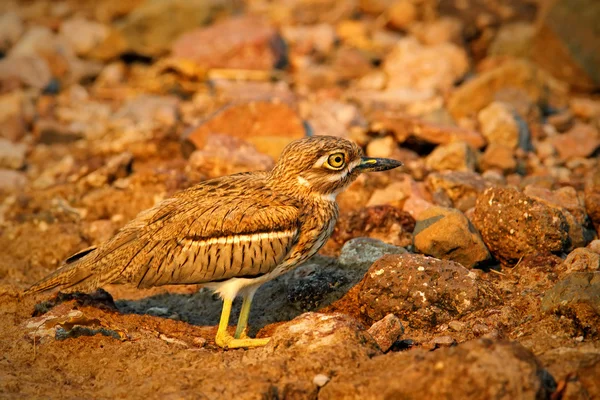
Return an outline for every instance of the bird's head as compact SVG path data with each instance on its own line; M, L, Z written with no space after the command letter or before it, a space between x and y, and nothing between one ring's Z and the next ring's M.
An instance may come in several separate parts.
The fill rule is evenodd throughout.
M287 188L297 193L312 193L332 200L363 172L388 170L401 166L402 162L391 159L364 157L361 148L353 142L342 138L330 136L313 136L300 139L290 143L283 151L276 165L270 173L271 182L278 186Z

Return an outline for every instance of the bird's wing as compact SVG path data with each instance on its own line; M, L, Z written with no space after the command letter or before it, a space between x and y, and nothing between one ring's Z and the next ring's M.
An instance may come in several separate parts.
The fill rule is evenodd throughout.
M215 282L235 277L250 277L263 275L271 271L282 262L298 240L301 216L300 207L287 198L283 198L269 191L262 176L241 174L205 182L178 194L141 213L123 228L111 239L95 249L87 250L85 254L72 256L62 268L32 287L29 291L39 291L58 286L72 290L88 290L113 282L130 282L142 287L170 284Z

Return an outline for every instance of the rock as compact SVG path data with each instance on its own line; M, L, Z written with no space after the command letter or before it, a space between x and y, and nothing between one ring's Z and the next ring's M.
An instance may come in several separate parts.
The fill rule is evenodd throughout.
M113 123L119 124L120 123L128 127L133 126L138 130L143 131L150 131L157 128L166 128L174 126L178 120L178 113L179 99L173 96L145 95L140 95L132 98L123 104L119 110L113 115Z
M363 208L347 213L341 215L336 226L333 234L331 240L336 246L341 246L351 238L363 236L381 240L385 242L396 246L405 247L412 243L412 237L411 233L414 228L414 219L406 212L391 206L382 205L378 206Z
M531 48L532 39L535 32L535 28L532 23L524 22L515 22L502 25L499 29L488 49L488 56L508 56L518 58L528 58Z
M464 28L460 19L446 16L440 16L440 17L430 21L417 22L411 25L409 29L410 33L419 39L420 42L427 45L437 45L443 43L451 42L462 46L463 38L463 32Z
M387 10L388 24L391 28L401 30L405 30L416 20L417 16L417 9L415 5L412 1L408 0L398 0Z
M18 40L24 31L23 22L19 14L13 11L4 11L0 17L0 52L6 53Z
M489 144L503 145L511 149L518 148L520 141L520 125L516 118L515 112L510 105L500 102L493 102L478 113L478 120L481 127L481 132L486 138Z
M588 98L580 97L574 97L570 99L569 109L575 117L588 121L598 117L600 117L600 101Z
M372 114L370 118L372 122L371 127L371 131L389 131L393 132L398 143L403 143L410 138L414 138L419 141L434 144L447 144L460 141L465 142L478 149L485 145L485 138L477 131L432 123L417 118L395 113L378 112Z
M33 105L31 100L23 91L15 90L8 93L0 95L0 138L5 138L13 142L18 142L25 136L29 114L33 114Z
M330 380L331 378L323 374L318 374L313 378L313 382L316 386L321 387L325 386Z
M177 58L190 59L203 68L224 68L254 70L268 70L283 65L285 57L285 51L280 38L275 28L265 20L250 16L243 16L229 19L205 28L201 28L185 33L174 42L172 48L172 55Z
M284 147L293 140L306 136L303 122L291 107L282 103L258 102L248 103L230 106L215 114L188 134L184 141L184 154L189 155L194 149L203 149L208 134L223 134L239 138L247 141L255 146L259 152L264 153L275 159L279 157Z
M111 31L110 31L109 27L101 23L89 20L82 17L75 17L62 22L60 29L60 33L71 46L76 54L83 56L87 55L98 46L102 44L108 37Z
M309 26L297 25L298 26L289 25L281 27L281 33L286 42L292 47L295 53L308 54L315 52L318 54L328 55L332 50L336 41L335 30L332 25L323 23Z
M374 323L368 330L369 333L377 343L383 352L386 353L404 332L404 328L400 320L393 314L388 314L382 319Z
M347 138L349 130L354 126L365 125L358 109L355 105L335 101L327 100L312 104L310 111L305 119L307 120L314 135L328 135Z
M43 89L49 84L52 78L52 74L49 66L45 59L36 55L24 55L22 56L14 56L6 57L0 60L0 87L7 88L14 88L20 86L28 86L37 89Z
M514 156L514 150L507 146L500 144L496 144L492 143L486 147L486 149L479 160L479 164L482 170L486 171L489 170L498 170L505 174L510 173L515 171L517 167L517 162Z
M359 270L361 271L360 279L371 265L374 262L386 254L401 254L406 253L406 249L386 243L380 240L363 237L358 237L347 241L343 246L337 261L345 268Z
M459 210L439 207L433 207L424 211L418 216L416 225L413 233L415 250L426 255L457 262L468 268L472 268L480 262L490 259L490 255L480 235L467 218Z
M456 120L469 116L473 116L495 100L495 96L500 92L512 88L524 91L532 102L548 103L558 107L564 103L567 90L565 85L555 80L546 73L542 71L529 62L520 60L511 60L503 63L497 67L480 73L454 90L447 103L449 111Z
M185 32L208 23L214 12L218 10L220 6L218 1L192 0L147 0L133 10L117 25L128 44L129 49L136 53L148 56L157 56L167 52L174 40Z
M192 153L189 158L189 167L194 171L205 173L210 178L233 174L243 172L257 170L270 170L274 165L273 159L269 156L257 150L254 145L239 138L227 135L215 134L210 133L204 139L204 144L201 150L197 150Z
M508 264L515 263L525 255L544 252L561 252L569 247L568 224L566 218L560 211L511 188L490 188L478 197L475 208L473 222L480 232L485 244L494 256L502 262Z
M399 40L395 46L384 60L383 68L388 76L387 89L409 88L420 90L427 90L446 91L453 87L454 83L466 73L469 67L467 56L463 48L450 43L443 43L431 46L422 46L415 38L407 37Z
M555 389L556 385L551 375L542 368L541 364L531 352L516 342L499 341L487 339L477 339L452 347L442 348L433 352L422 350L391 353L366 361L357 369L343 372L331 380L319 393L319 399L327 400L343 398L372 399L411 399L426 398L430 399L453 398L467 399L494 398L516 398L527 399L548 398Z
M411 328L431 328L448 321L459 318L479 309L491 306L498 301L498 296L487 283L477 278L475 274L454 261L442 260L420 255L406 253L398 255L385 255L372 265L361 283L361 289L358 296L362 315L377 322L391 312L408 323Z
M578 304L585 304L591 307L597 315L596 318L600 320L600 271L592 272L575 272L568 275L562 280L557 283L554 287L547 291L542 299L541 307L543 311L552 311L562 307L569 307ZM600 325L595 325L597 330Z
M132 174L132 167L134 160L133 154L129 152L124 152L108 159L104 165L83 177L78 183L80 187L88 190L91 188L100 188L106 185L110 185L119 179L125 178Z
M562 276L575 272L587 272L589 271L594 272L600 270L600 254L597 253L587 248L577 248L571 252L564 261L561 268Z
M376 189L371 196L366 206L369 207L381 205L390 205L401 209L405 200L410 196L410 193L406 193L406 184L403 182L393 182L386 187L382 189Z
M594 225L597 231L600 232L600 168L597 168L591 172L585 181L585 187L584 191L586 212Z
M264 353L274 357L284 355L288 358L301 357L320 371L334 371L339 368L340 360L345 358L349 361L358 361L367 359L380 353L379 346L359 322L344 314L323 314L310 312L303 314L290 321L279 326L272 335L271 339L264 349Z
M600 18L600 5L592 0L582 0L572 1L561 0L550 3L541 9L538 22L538 28L533 41L531 50L532 56L536 63L560 79L565 81L579 89L590 90L600 88L600 56L597 50L600 46L600 40L597 34L597 22ZM570 27L567 34L565 27Z
M14 143L6 139L0 138L0 168L21 169L25 164L25 159L27 147L24 143Z
M523 194L540 201L549 206L558 209L565 217L569 226L568 232L571 244L571 248L584 247L594 236L593 232L588 229L589 221L583 202L579 198L575 189L569 185L553 191L531 185L525 187Z
M422 343L422 347L427 349L434 350L440 348L453 346L457 344L456 340L450 336L446 335L442 336L437 336L428 342Z
M477 153L470 145L464 142L454 142L436 147L432 153L427 156L426 163L427 168L434 171L443 171L447 170L460 171L473 171L477 165Z
M600 254L600 239L597 239L590 242L587 247L588 248L592 251L598 254Z
M586 124L576 124L575 126L565 133L554 136L550 139L557 151L560 158L565 161L575 158L585 158L591 156L600 146L600 134L594 126Z
M12 170L0 169L0 193L8 193L16 191L24 187L27 183L27 178L23 173Z

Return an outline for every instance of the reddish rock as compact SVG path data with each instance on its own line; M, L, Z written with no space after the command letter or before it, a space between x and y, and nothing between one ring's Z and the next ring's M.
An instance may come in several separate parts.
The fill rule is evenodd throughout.
M557 135L552 138L551 142L556 149L560 157L564 161L577 157L586 158L593 154L600 146L600 134L595 126L584 124L576 124L573 128L563 134Z
M461 141L465 142L478 149L483 147L486 143L484 137L477 131L450 126L444 126L428 122L414 117L393 113L378 112L371 115L372 124L371 129L374 131L389 131L393 132L398 142L402 143L410 138L414 138L420 141L433 144L445 144L453 142Z
M239 138L247 141L255 146L259 152L264 153L275 159L279 157L284 147L293 140L304 137L305 133L303 122L294 110L289 106L282 103L257 102L248 103L230 106L215 114L188 134L184 142L184 154L189 155L194 150L203 148L209 134L223 134Z
M454 83L467 72L469 65L466 53L463 48L451 43L445 43L429 46L423 46L416 38L409 36L399 40L384 60L383 68L388 76L387 89L408 88L426 91L430 90L445 91L453 87Z
M274 357L284 355L288 358L302 357L320 371L330 370L326 367L336 369L347 362L364 360L381 353L377 344L362 324L345 314L323 314L310 312L301 315L277 328L273 334L270 341L264 349L264 353ZM346 362L338 362L343 358L347 358Z
M533 102L548 102L554 105L563 105L567 91L567 87L527 61L511 60L502 64L497 67L481 73L477 75L472 79L464 83L455 89L448 102L448 109L454 118L458 120L462 118L475 115L481 110L495 100L496 95L501 91L511 88L523 90Z
M479 196L476 203L473 222L480 232L485 243L493 255L503 263L514 264L522 257L531 254L546 252L558 252L566 250L570 244L569 237L569 226L565 217L560 211L511 188L489 188Z
M426 165L429 170L438 171L452 170L453 171L473 171L477 165L477 153L471 146L464 142L454 142L438 146L432 153L427 156Z
M38 89L42 89L48 85L52 77L52 73L46 60L40 56L34 55L23 55L19 56L14 56L6 57L0 60L0 89L10 90L20 86L32 87Z
M476 310L490 306L498 301L498 297L494 290L483 281L477 278L477 275L456 262L437 259L420 255L406 253L398 255L385 255L372 265L361 283L361 289L359 293L359 302L362 314L372 320L380 320L391 312L414 328L430 328L442 323L464 316Z
M426 183L430 191L438 198L442 197L448 199L452 207L456 208L463 212L465 212L474 206L477 198L484 190L491 186L482 176L474 172L448 171L443 172L432 173L427 176Z
M561 270L563 276L573 272L582 272L591 271L591 272L600 270L600 254L597 253L587 248L577 248L571 252L564 261Z
M398 246L405 247L412 243L412 235L411 233L414 229L415 221L411 215L406 212L392 206L386 205L367 207L341 215L336 226L331 240L339 247L351 238L363 236L379 239L387 243Z
M490 170L498 170L504 173L514 172L517 166L514 150L507 146L498 144L489 144L487 147L479 161L480 168L485 171Z
M432 207L419 214L413 235L415 250L426 255L457 262L468 268L472 268L477 264L490 258L490 255L480 235L463 213L455 209L436 207Z
M448 399L452 398L469 400L513 398L528 399L548 398L555 388L554 380L532 353L516 342L498 341L487 339L478 339L454 346L433 351L418 350L406 352L392 353L366 361L357 370L345 371L334 378L319 392L319 399L330 400L343 398L354 399Z
M274 26L265 20L250 16L246 16L228 19L205 28L200 28L184 34L173 43L172 53L174 57L192 60L202 68L225 68L253 70L269 70L279 65L285 55L281 40Z
M586 212L594 225L597 231L600 232L600 168L597 168L591 172L585 182L585 187L584 191Z
M477 117L483 134L489 144L503 145L511 149L517 148L520 141L520 128L519 123L516 118L515 111L510 105L500 102L493 102L479 112Z
M600 47L600 38L598 37L597 24L600 19L600 4L593 0L560 0L545 3L540 12L537 31L534 37L531 49L531 54L536 63L560 79L565 81L577 88L585 90L592 90L600 87L600 55L598 51Z
M388 314L382 319L374 323L368 330L369 333L378 344L380 348L383 352L387 352L398 338L404 333L404 328L398 318L393 314Z
M209 134L202 149L194 151L190 156L189 161L189 166L196 172L204 173L209 178L213 178L242 172L260 170L269 170L274 166L274 162L271 157L258 151L255 146L241 139L227 135L213 134Z

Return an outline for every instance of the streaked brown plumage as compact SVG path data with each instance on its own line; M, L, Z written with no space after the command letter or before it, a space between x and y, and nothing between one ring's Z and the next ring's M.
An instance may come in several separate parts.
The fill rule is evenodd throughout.
M110 283L129 283L141 288L171 284L204 284L220 293L225 302L216 342L223 347L251 347L265 344L268 339L248 339L244 332L253 295L261 284L290 270L316 253L331 235L338 216L335 196L349 185L361 172L395 168L402 163L392 160L362 158L362 151L355 143L335 137L317 136L295 141L287 145L273 171L236 174L203 182L172 197L141 213L124 227L111 239L95 247L81 251L68 259L59 269L31 287L27 292L37 292L59 287L62 291L89 291ZM232 301L239 294L244 295L244 304L234 339L226 331Z

